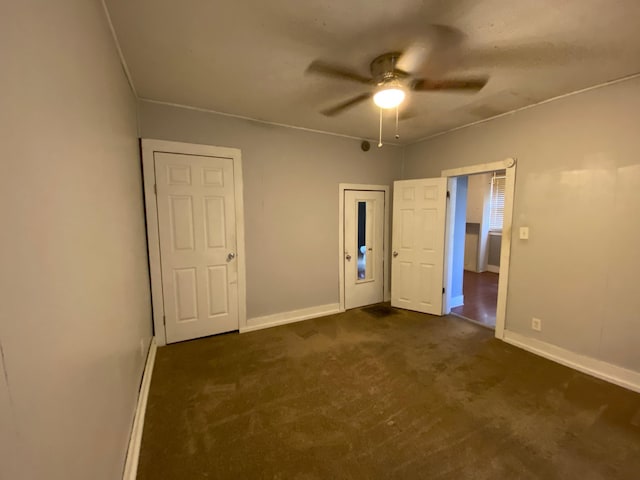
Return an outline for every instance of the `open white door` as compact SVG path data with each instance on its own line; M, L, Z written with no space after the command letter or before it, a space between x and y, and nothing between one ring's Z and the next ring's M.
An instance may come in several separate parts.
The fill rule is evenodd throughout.
M443 279L445 255L445 237L447 178L439 178L398 181L394 182L393 222L392 239L392 265L391 302L392 306L435 315L442 315L443 299Z

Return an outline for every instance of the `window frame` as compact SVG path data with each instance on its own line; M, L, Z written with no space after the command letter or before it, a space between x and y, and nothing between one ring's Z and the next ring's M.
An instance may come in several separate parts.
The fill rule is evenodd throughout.
M498 234L502 233L504 226L504 215L506 183L506 173L499 173L495 172L491 178L490 198L489 219L489 233ZM500 225L498 228L496 220L497 215L500 220ZM496 207L496 196L499 200L499 207Z

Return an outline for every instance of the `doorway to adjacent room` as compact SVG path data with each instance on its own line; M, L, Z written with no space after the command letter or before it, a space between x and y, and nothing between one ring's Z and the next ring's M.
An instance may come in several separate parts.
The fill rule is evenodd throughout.
M464 236L461 231L454 233L453 260L453 272L451 313L495 329L500 265L500 255L504 217L504 199L506 175L504 170L500 170L472 175L456 177L455 229L464 230Z
M494 329L496 338L503 338L505 329L511 234L516 165L516 160L509 158L502 161L457 168L442 171L442 177L446 177L450 196L447 210L445 284L445 296L444 314L452 313Z

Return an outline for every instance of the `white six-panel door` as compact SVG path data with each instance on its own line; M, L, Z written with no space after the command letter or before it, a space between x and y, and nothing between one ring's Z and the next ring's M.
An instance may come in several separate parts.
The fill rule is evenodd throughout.
M166 337L168 343L206 336L238 329L238 271L236 255L236 238L233 159L171 153L154 152L155 172L157 191L157 206Z
M437 315L442 315L446 204L447 178L441 178L398 181L394 182L393 222L392 237L392 266L391 299L392 306Z
M382 302L384 298L383 244L384 240L384 213L385 191L376 191L344 190L344 252L345 308L348 309Z

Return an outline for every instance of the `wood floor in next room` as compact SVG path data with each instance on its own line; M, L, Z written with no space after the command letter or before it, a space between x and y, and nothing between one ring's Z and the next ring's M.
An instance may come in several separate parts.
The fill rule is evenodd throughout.
M452 309L451 312L495 329L499 274L488 272L477 273L465 270L463 278L463 285L464 305Z
M138 476L139 480L204 479L565 479L637 479L640 468L640 395L585 375L494 339L490 330L456 317L437 317L392 309L385 317L380 310L355 309L345 313L245 334L228 334L159 348L152 380L142 442Z

